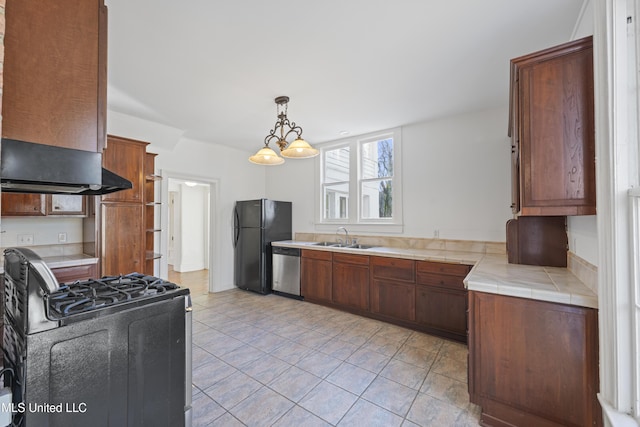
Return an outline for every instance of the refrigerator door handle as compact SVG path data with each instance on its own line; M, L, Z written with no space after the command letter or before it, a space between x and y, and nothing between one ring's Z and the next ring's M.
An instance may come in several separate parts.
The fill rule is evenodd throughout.
M237 209L237 205L236 207L234 207L233 219L234 223L232 237L232 244L235 249L236 247L239 236L239 217Z

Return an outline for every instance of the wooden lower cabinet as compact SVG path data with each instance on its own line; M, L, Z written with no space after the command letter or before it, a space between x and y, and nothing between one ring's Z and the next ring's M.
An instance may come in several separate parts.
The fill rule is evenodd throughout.
M397 320L411 322L416 321L416 297L415 274L415 261L406 259L393 258L370 256L371 282L370 292L371 296L371 313L383 316L392 321Z
M333 255L332 284L332 299L334 303L352 309L367 311L369 310L369 257L365 256L337 253Z
M307 301L330 306L465 343L467 339L467 292L462 281L471 267L463 264L432 262L389 257L370 256L310 249L303 249L301 253L301 295Z
M467 302L467 291L454 290L435 286L430 286L416 285L416 320L419 325L426 328L429 332L440 335L460 341L466 341L467 335L467 322L466 318Z
M144 249L145 242L144 215L142 204L128 203L102 203L102 228L103 232L102 239L102 275L117 275L135 272L143 272L145 256Z
M599 389L598 376L598 350L597 309L470 291L469 296L469 386L470 401L482 407L481 424L487 426L557 427L562 426L602 426L601 410L596 395Z
M301 294L306 301L317 302L331 303L332 299L332 252L309 250L301 250Z
M399 320L412 322L416 320L416 285L384 279L372 279L371 286L371 312L377 314Z

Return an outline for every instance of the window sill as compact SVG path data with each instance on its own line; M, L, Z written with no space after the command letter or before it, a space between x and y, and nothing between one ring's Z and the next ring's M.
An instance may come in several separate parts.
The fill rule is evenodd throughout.
M324 222L324 223L315 223L315 230L321 232L335 232L338 227L345 227L351 233L391 233L398 234L403 232L403 224L379 223L370 222L366 223Z

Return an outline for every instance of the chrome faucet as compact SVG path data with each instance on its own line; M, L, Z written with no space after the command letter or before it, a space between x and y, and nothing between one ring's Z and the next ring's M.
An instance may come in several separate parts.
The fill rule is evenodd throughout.
M348 230L344 227L339 227L336 232L336 237L340 231L341 230L343 230L345 233L345 240L344 244L346 245L350 245L349 236ZM339 238L337 238L338 243L342 244L343 243L341 239Z

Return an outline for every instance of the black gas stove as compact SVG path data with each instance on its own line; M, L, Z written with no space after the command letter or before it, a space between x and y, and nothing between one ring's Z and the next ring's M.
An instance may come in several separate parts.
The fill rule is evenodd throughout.
M191 303L188 289L156 277L135 273L60 284L46 264L31 250L24 248L5 249L4 267L5 301L3 348L5 366L13 372L10 382L13 399L13 423L22 427L37 426L122 426L126 425L191 426Z
M150 300L156 302L166 298L173 298L179 295L189 293L188 289L179 286L173 283L159 278L138 273L131 273L126 275L114 276L108 276L98 279L93 279L62 284L57 291L44 295L48 319L60 321L62 325L93 317L97 315L104 315L141 305ZM94 310L101 310L97 314Z

